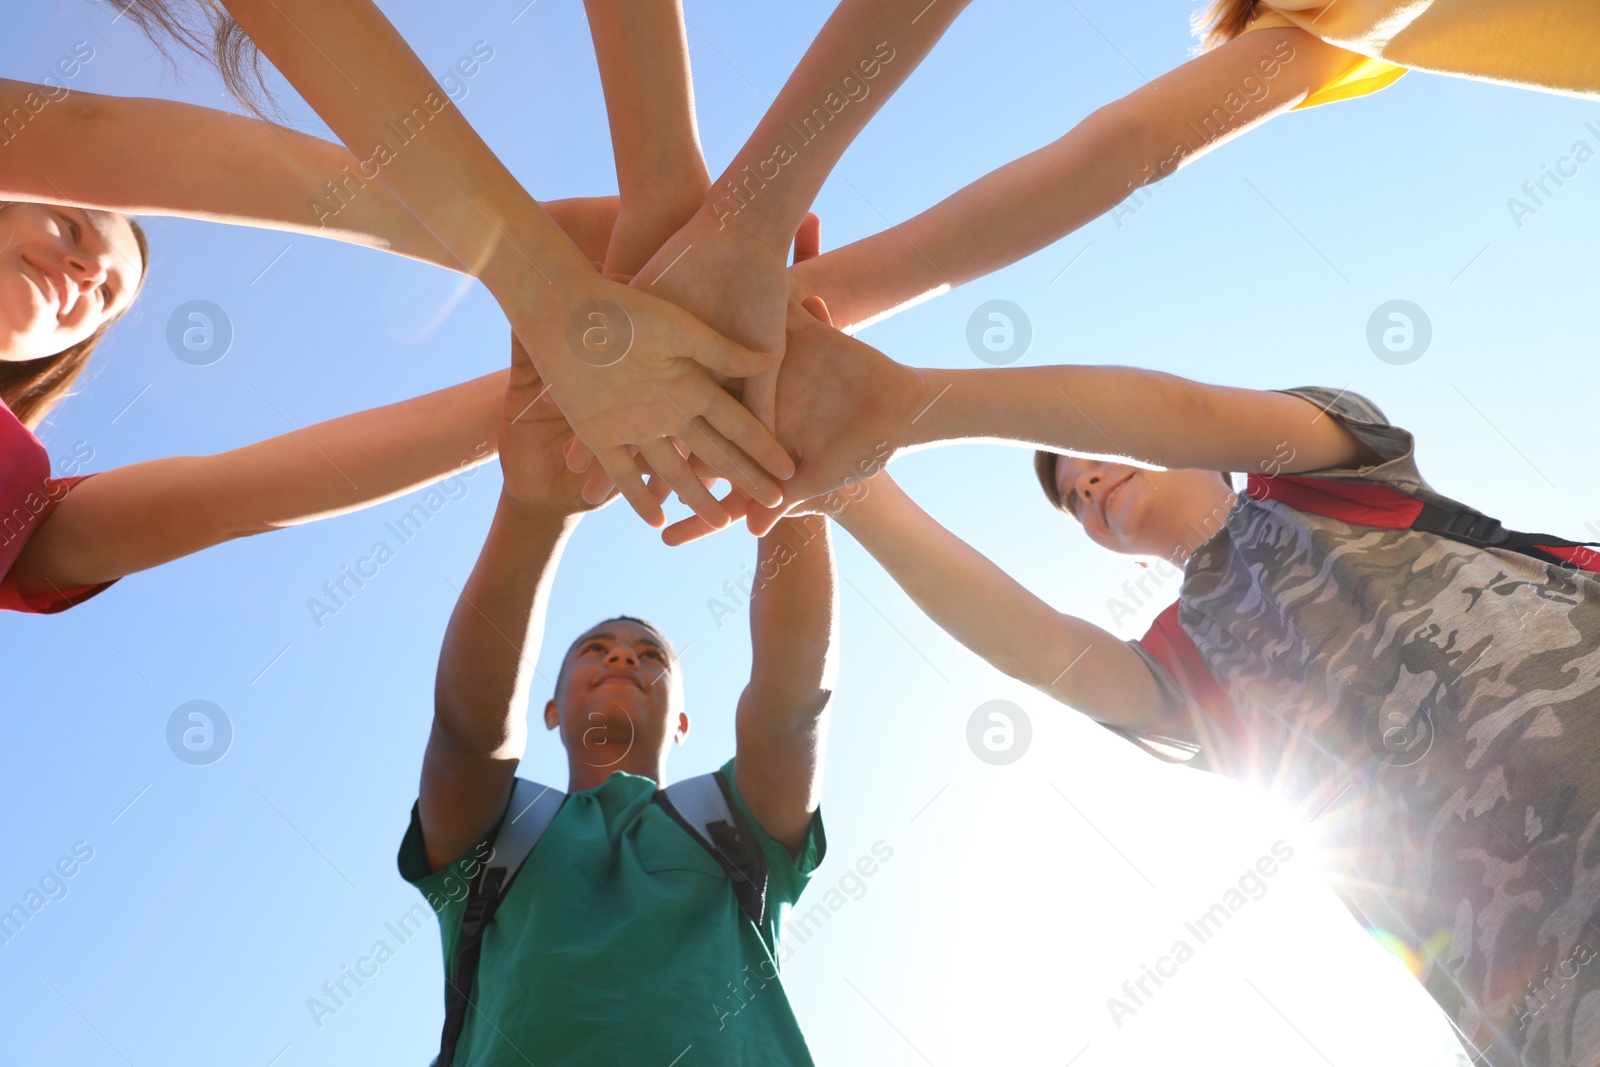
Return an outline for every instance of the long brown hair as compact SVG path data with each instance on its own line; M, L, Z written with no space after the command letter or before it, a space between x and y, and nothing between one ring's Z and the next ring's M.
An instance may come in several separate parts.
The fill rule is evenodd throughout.
M69 395L103 336L121 313L101 325L93 334L56 355L26 361L0 362L0 398L26 427L33 430L54 407ZM136 239L141 259L140 289L149 267L149 248L145 232L132 218L128 222Z
M1196 14L1193 25L1195 33L1201 38L1200 51L1208 51L1230 41L1242 33L1256 12L1258 0L1209 0L1206 6Z
M229 93L257 118L270 119L281 116L265 79L264 58L250 38L218 0L105 0L140 28L170 63L173 58L168 45L174 44L210 63L217 69Z

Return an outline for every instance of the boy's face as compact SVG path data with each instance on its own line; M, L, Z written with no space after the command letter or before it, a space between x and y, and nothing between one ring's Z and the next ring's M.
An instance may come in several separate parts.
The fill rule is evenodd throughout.
M689 731L687 715L673 713L675 680L669 651L650 629L625 619L601 623L578 639L567 652L553 697L545 708L546 727L561 730L562 742L570 754L594 767L618 766L631 755L648 763L659 759L669 744L680 743Z
M1175 550L1181 547L1185 555L1217 530L1225 519L1232 494L1216 472L1186 469L1153 471L1116 462L1061 456L1056 460L1056 479L1062 501L1094 542L1117 553L1172 559Z

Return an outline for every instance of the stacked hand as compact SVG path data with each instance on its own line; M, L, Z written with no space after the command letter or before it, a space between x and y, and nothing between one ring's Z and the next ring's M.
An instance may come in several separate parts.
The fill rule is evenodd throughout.
M765 370L728 385L739 390L746 410L758 416L770 431L776 417L776 384L783 347L791 281L780 250L773 252L734 229L720 230L709 214L702 211L663 245L636 276L615 275L611 277L683 307L726 338L775 357ZM708 491L698 483L688 486L693 497L683 494L681 481L666 480L706 523L706 531L722 528L733 516L716 506ZM742 455L707 453L707 445L680 437L680 452L692 451L702 462L695 469L707 468L724 477L744 463ZM818 255L821 229L816 215L808 214L794 236L794 261L799 263ZM602 462L602 470L592 472L585 492L590 500L602 499L613 487L610 467ZM568 461L575 471L587 471L593 454L585 433L567 449ZM737 500L752 497L747 484L757 478L727 479L744 493ZM776 490L754 498L772 507L780 498ZM655 467L647 454L641 457L652 471ZM769 463L766 469L779 474L778 468ZM671 456L667 462L682 474ZM720 371L714 364L701 360L707 366Z
M635 454L711 526L727 525L728 517L672 443L682 441L712 469L757 500L778 504L782 494L771 476L788 477L793 463L760 421L713 381L707 369L731 376L747 376L770 368L773 359L740 347L672 305L596 275L582 287L569 287L561 298L522 302L512 321L515 335L531 344L533 362L566 419L635 510L653 526L663 525L666 517L636 467Z
M788 510L878 473L903 446L918 412L932 399L918 372L893 361L871 347L841 333L828 324L826 306L818 297L788 303L786 353L778 380L776 429L797 462L796 474L783 484L788 509L763 506L735 487L722 503L731 515L745 517L751 533L763 536ZM680 545L715 531L697 515L669 526L663 536L667 544Z
M784 515L847 484L871 477L898 451L923 391L919 375L834 329L820 297L793 298L789 273L766 251L698 216L661 247L638 277L601 281L568 325L567 351L525 368L529 381L550 383L540 407L552 398L577 433L560 449L585 505L596 506L618 489L652 526L664 525L661 501L674 490L696 513L663 532L667 544L683 544L744 518L751 532L762 536ZM795 262L817 255L820 227L810 214L795 236ZM743 379L744 405L717 384L708 371ZM721 502L709 490L720 477L733 487ZM784 357L772 360L729 339L735 339ZM665 294L688 311L647 295ZM534 320L547 337L553 326ZM780 487L768 474L788 479Z

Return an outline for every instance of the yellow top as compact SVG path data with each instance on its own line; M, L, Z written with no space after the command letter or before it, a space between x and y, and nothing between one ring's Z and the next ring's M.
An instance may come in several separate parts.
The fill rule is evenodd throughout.
M1352 65L1301 103L1300 108L1372 93L1398 79L1408 68L1600 100L1600 0L1363 0L1275 0L1272 4L1260 3L1247 31L1276 27L1296 27L1352 53Z

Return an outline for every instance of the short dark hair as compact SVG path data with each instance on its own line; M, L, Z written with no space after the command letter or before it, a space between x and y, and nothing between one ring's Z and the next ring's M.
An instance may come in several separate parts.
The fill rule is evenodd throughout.
M673 646L660 629L648 620L628 615L618 615L601 620L582 631L569 645L563 654L555 685L559 688L568 658L573 648L577 646L584 637L601 627L616 622L626 622L640 626L652 635L667 653L669 665L677 662L677 655Z
M1062 499L1057 478L1057 462L1060 457L1060 453L1044 450L1037 450L1034 455L1034 469L1045 495L1053 507L1057 510L1072 514Z

